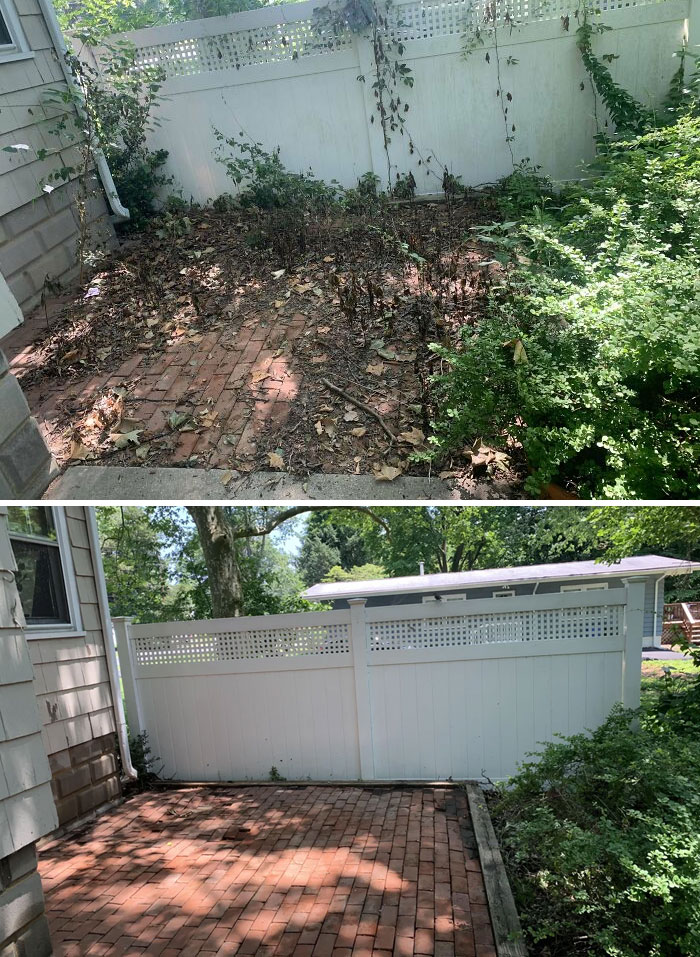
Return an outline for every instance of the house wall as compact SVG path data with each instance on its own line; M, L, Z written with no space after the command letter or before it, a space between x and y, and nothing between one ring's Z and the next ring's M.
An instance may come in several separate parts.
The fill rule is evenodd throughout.
M52 951L44 909L44 900L40 877L36 869L36 841L56 828L57 820L50 784L51 771L42 740L41 725L34 693L32 668L26 639L23 630L23 617L12 573L15 567L7 533L6 507L0 506L0 690L0 954L5 957L49 957Z
M14 0L20 22L33 55L23 59L0 63L0 269L23 310L29 310L39 301L46 277L66 282L75 275L78 231L78 212L73 202L77 189L75 181L58 186L48 195L41 191L50 173L61 165L76 166L80 152L73 146L67 146L59 154L39 160L35 151L43 149L53 152L61 143L57 134L50 132L56 123L51 117L55 112L44 105L48 90L66 90L63 73L37 0ZM95 181L95 195L88 198L87 213L92 243L115 243L115 237L99 182ZM20 152L2 152L3 147L26 143L31 148Z
M116 727L95 579L95 570L87 530L86 507L70 506L65 509L72 561L76 578L84 634L77 637L29 638L29 651L34 669L36 698L43 724L42 735L52 774L52 785L60 824L65 825L90 815L103 805L118 798L121 794Z
M657 615L654 614L655 600L655 585L658 578L647 578L645 582L644 601L644 636L645 642L651 643L657 633L660 639L664 597L663 580L658 590L658 600ZM466 589L459 594L465 594L467 599L492 599L493 592L507 588L513 588L518 596L532 595L536 584L511 584L506 582L502 585L495 584L487 587ZM370 597L367 601L367 608L422 603L423 599L432 596L435 592L427 591L422 593L387 595ZM537 588L537 594L555 594L560 592L562 584L573 584L570 580L540 582ZM624 589L624 583L621 578L612 577L603 580L609 589ZM333 609L344 609L349 607L348 601L344 599L333 600ZM600 583L600 578L582 580L576 584Z
M31 417L29 408L16 378L10 374L5 356L0 350L0 437L0 500L27 499L38 499L57 470L56 465L41 435L35 419Z

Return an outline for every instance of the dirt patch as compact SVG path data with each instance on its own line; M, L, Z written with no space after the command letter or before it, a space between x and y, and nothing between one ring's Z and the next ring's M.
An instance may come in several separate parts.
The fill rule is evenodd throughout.
M506 455L476 446L436 465L428 461L430 425L435 409L430 379L443 368L430 343L454 344L460 327L478 322L490 281L490 270L470 228L491 217L483 205L474 201L451 206L430 202L395 207L371 221L349 214L320 219L307 225L301 250L281 240L269 246L269 224L258 211L194 209L185 216L169 217L126 242L78 293L36 311L24 331L8 344L13 367L60 463L210 466L241 472L270 467L301 474L320 472L372 473L381 480L438 469L462 493L491 478L511 497L518 495L525 468L515 444Z

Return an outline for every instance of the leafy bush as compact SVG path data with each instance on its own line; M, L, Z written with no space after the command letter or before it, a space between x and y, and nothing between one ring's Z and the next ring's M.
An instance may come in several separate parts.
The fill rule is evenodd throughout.
M700 740L700 682L686 677L677 691L669 678L659 694L652 695L635 726L632 713L616 709L604 725L590 736L578 735L545 747L538 761L525 764L519 774L500 792L491 810L531 952L550 957L695 957L700 951Z
M271 153L266 151L260 143L244 138L245 134L240 132L241 140L225 136L215 129L215 136L219 144L216 159L225 166L227 174L237 186L242 187L237 197L242 206L256 206L262 210L289 209L327 213L335 204L341 192L335 183L330 185L314 178L313 172L295 173L288 171L281 160L279 146ZM226 152L224 143L232 152Z
M700 120L687 116L673 125L621 143L610 144L590 171L592 177L555 198L545 189L520 226L506 235L511 262L493 293L486 318L476 327L464 327L460 350L432 347L450 363L450 371L438 380L438 395L443 405L434 436L439 448L458 447L479 436L496 443L511 434L522 441L533 473L527 485L535 493L554 476L575 480L582 495L609 497L657 497L698 495L700 486ZM505 188L505 210L512 209L513 193ZM504 242L504 237L482 232L482 240Z
M80 98L70 91L60 93L61 98L74 98L84 116L81 133L90 141L95 138L102 149L110 167L118 195L131 214L128 228L141 228L157 209L159 191L174 180L162 171L168 155L166 150L151 151L147 146L147 135L155 124L151 115L153 108L161 101L160 90L166 73L159 67L139 68L136 62L136 48L129 41L115 41L102 49L99 70L70 52L67 57L68 65L81 90ZM75 38L86 43L93 39L90 34L82 34Z

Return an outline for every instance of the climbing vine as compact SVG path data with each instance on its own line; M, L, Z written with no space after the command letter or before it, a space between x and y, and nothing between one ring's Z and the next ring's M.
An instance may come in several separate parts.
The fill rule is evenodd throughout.
M391 0L345 0L339 5L331 5L314 10L314 17L318 32L324 34L328 28L338 32L346 30L356 34L369 34L373 58L373 79L371 85L375 101L376 112L379 118L387 167L389 189L393 187L392 165L390 151L391 135L397 131L404 136L405 130L406 114L409 110L409 103L401 97L401 87L413 88L414 82L412 70L402 58L405 51L404 44L391 36L390 21ZM363 73L356 78L364 84L368 79ZM374 113L369 121L374 124Z
M506 144L510 153L511 163L515 168L515 159L512 144L515 137L516 127L509 114L513 97L512 90L504 88L505 67L517 65L518 61L513 55L502 58L500 46L500 36L502 29L510 35L518 25L509 8L507 0L492 0L486 6L482 20L470 27L464 35L462 52L465 59L473 55L478 49L487 47L484 60L490 64L492 51L496 70L497 82L496 94L503 120Z
M592 48L592 40L595 35L610 31L612 28L594 19L591 10L584 4L580 11L580 24L576 32L576 42L585 68L590 78L596 93L600 97L608 112L618 134L635 136L642 134L654 126L652 111L644 106L614 80L607 65L618 57L614 54L605 54L596 58Z

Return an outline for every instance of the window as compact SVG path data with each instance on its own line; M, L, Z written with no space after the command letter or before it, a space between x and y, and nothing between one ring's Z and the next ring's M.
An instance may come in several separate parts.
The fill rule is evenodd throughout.
M608 587L608 582L601 582L599 583L573 584L574 585L560 585L560 592L574 592L607 589Z
M449 593L445 594L435 594L423 597L422 602L447 601L462 601L466 599L466 593Z
M495 591L491 594L493 598L498 598L515 597L515 589L504 589L502 590Z
M17 569L16 582L29 633L57 633L73 632L79 625L78 605L72 564L62 511L46 507L36 506L28 507L10 506L8 510L9 534Z
M23 32L20 21L13 4L13 0L0 0L0 61L16 59L32 55Z

